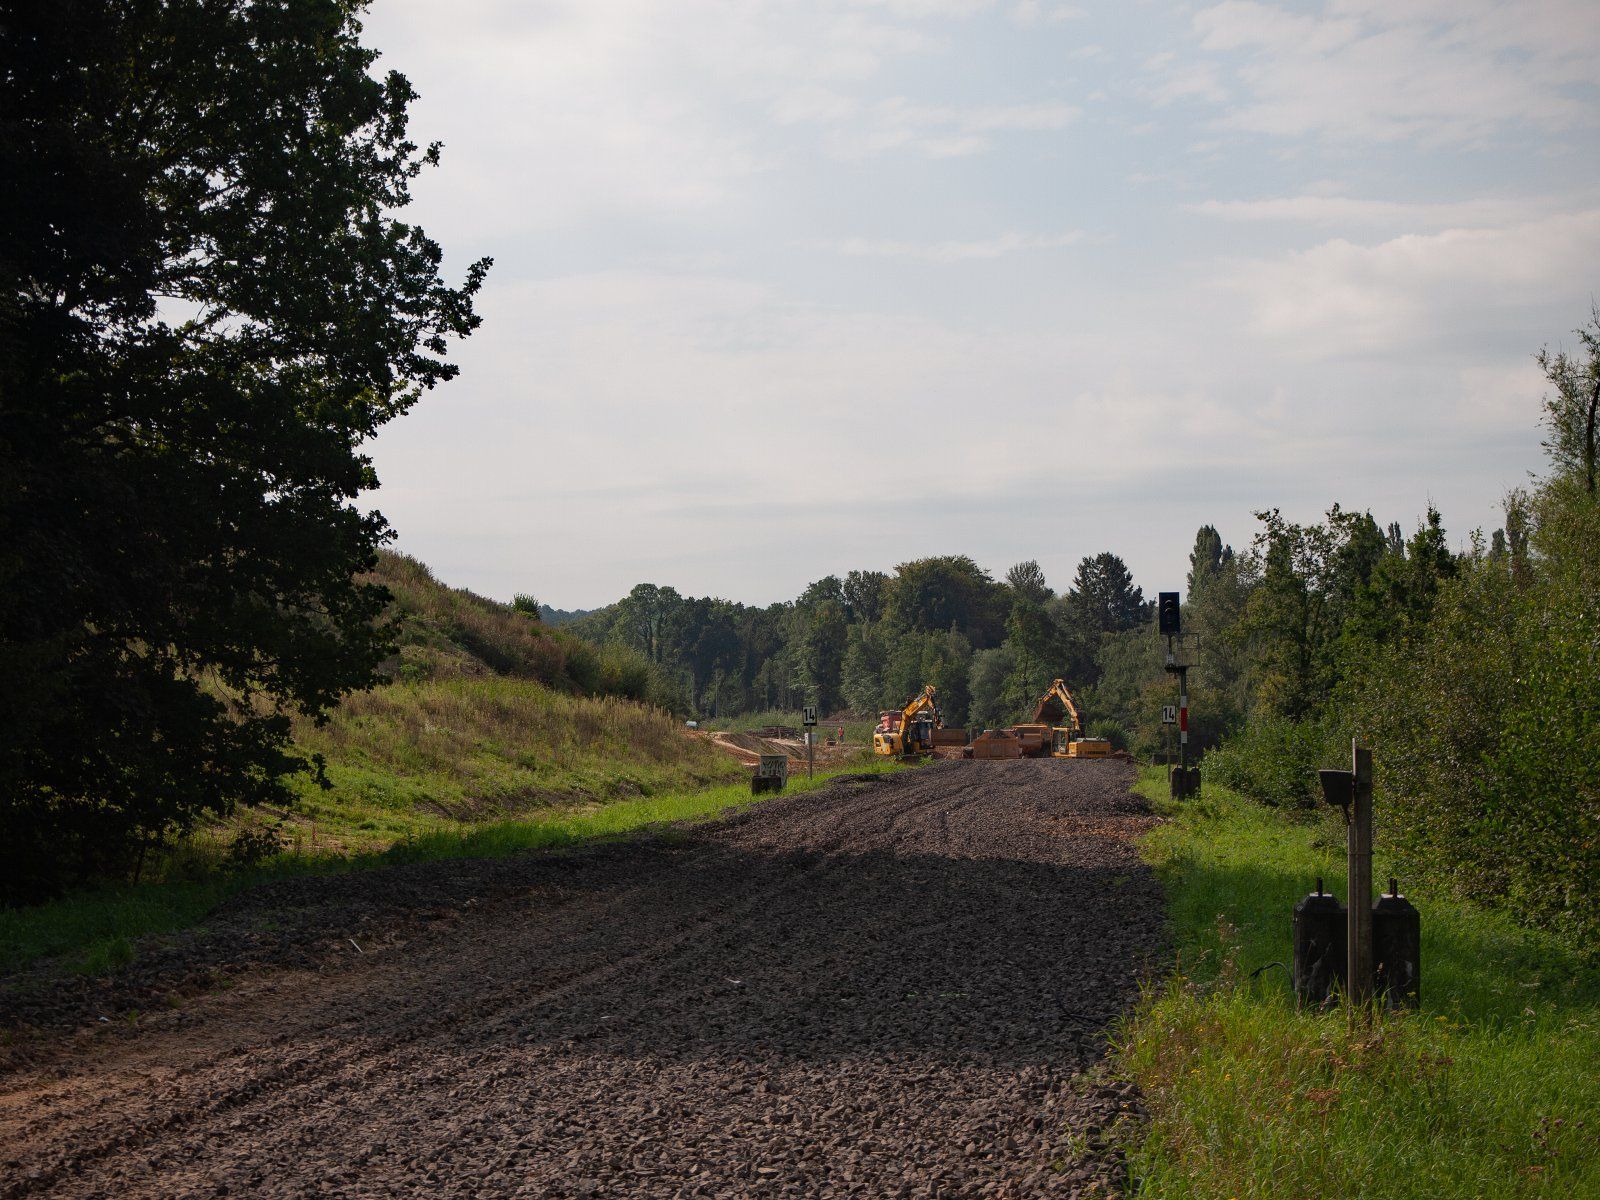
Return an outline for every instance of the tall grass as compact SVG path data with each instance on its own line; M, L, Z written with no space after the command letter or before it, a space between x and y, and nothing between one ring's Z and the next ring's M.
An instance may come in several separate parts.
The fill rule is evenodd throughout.
M1159 798L1160 774L1151 772L1140 784L1172 820L1148 836L1145 851L1166 881L1179 960L1175 976L1148 995L1121 1032L1118 1062L1143 1089L1151 1119L1128 1147L1140 1197L1249 1197L1408 1198L1600 1196L1600 973L1555 939L1446 895L1412 895L1423 914L1423 1009L1348 1026L1342 1015L1297 1012L1279 963L1288 964L1291 907L1321 873L1331 886L1342 878L1342 829L1327 822L1263 809L1210 782L1204 799L1177 807Z
M423 563L402 554L382 552L371 578L389 588L393 598L387 614L397 630L398 654L387 667L391 677L407 682L491 674L536 680L553 689L589 695L619 696L670 707L675 694L654 665L634 649L616 645L595 646L570 633L550 627L507 604L440 583Z
M590 698L560 693L523 679L484 676L388 685L347 697L326 726L304 725L295 732L298 746L327 758L331 792L304 783L294 819L299 836L343 848L385 843L442 823L471 824L520 815L541 807L612 800L700 786L737 777L739 765L700 740L689 737L667 712L613 697Z

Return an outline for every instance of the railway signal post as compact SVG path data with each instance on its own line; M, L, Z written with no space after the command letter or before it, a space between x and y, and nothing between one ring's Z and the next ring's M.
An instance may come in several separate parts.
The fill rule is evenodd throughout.
M1187 664L1178 662L1177 655L1181 650L1181 613L1179 592L1160 592L1158 599L1158 632L1167 638L1166 671L1177 676L1178 690L1177 718L1179 745L1179 768L1170 775L1171 793L1175 799L1199 793L1198 769L1191 771L1188 765L1187 752L1189 727L1188 722Z

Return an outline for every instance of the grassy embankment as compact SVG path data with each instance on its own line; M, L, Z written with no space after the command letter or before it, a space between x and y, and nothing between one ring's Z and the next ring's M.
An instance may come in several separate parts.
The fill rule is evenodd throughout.
M222 900L262 880L435 858L494 855L620 834L651 824L703 817L750 800L745 769L662 709L638 701L651 689L650 667L628 652L590 646L496 602L439 584L421 563L385 554L377 576L393 591L400 650L388 670L394 682L346 698L323 727L302 721L294 735L302 750L325 756L330 790L301 778L292 809L244 812L201 829L162 856L139 885L103 888L26 910L0 910L0 973L42 957L66 955L82 970L99 971L132 957L132 938L194 926ZM242 831L254 832L256 849L278 842L282 851L241 861L234 849ZM870 763L832 769L868 770Z
M1444 895L1412 895L1423 917L1422 1010L1349 1025L1344 1015L1296 1012L1284 970L1251 973L1268 963L1290 961L1290 910L1320 873L1332 891L1343 877L1343 828L1329 820L1306 822L1209 785L1204 800L1179 806L1161 798L1161 773L1148 770L1139 786L1172 821L1149 834L1145 852L1165 879L1179 960L1175 976L1145 1000L1123 1030L1118 1063L1143 1089L1151 1118L1128 1147L1139 1197L1424 1199L1600 1196L1600 971L1548 935L1519 928L1505 916Z

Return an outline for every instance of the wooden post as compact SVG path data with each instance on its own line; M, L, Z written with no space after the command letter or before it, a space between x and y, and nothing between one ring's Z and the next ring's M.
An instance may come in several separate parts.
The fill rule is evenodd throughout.
M1372 751L1352 741L1354 789L1350 823L1347 834L1348 909L1347 924L1347 988L1351 1006L1369 1002L1373 986L1372 907Z

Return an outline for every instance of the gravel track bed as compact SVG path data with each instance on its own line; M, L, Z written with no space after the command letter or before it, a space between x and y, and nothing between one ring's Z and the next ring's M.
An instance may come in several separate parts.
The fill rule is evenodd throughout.
M1017 1197L1113 1194L1122 1168L1100 1139L1137 1098L1096 1071L1106 1033L1161 950L1162 896L1130 840L1151 821L1122 762L1025 761L939 764L874 782L842 781L822 793L773 799L718 824L575 854L541 854L280 885L242 897L214 928L177 948L171 974L244 937L275 904L297 914L246 961L273 963L228 988L126 1026L37 1041L0 1075L0 1197L37 1196ZM352 927L366 930L365 953L329 959L330 940Z

